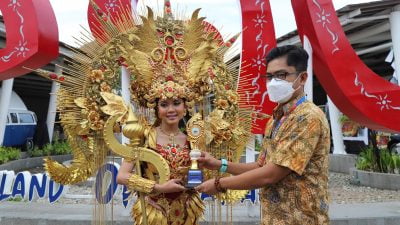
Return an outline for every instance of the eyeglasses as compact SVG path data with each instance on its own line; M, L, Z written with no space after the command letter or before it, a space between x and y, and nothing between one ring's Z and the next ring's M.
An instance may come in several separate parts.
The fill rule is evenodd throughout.
M275 78L277 80L285 80L287 76L295 74L297 75L301 73L302 72L296 72L290 73L286 71L280 71L282 72L278 72L271 74L273 73L268 73L262 77L267 79L267 81L270 81Z

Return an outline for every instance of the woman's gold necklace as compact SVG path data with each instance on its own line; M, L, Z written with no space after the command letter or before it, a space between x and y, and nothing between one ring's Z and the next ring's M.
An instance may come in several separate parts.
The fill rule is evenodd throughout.
M175 133L169 133L169 134L163 130L161 126L159 127L161 132L165 135L169 137L169 141L171 145L171 147L175 147L174 148L176 147L175 138L178 134L179 136L180 131L179 130Z

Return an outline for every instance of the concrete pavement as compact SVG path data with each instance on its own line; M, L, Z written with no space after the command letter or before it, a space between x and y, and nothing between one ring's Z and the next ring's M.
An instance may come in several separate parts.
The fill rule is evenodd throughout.
M5 201L0 203L0 225L92 225L93 209L92 205L70 204L56 204L40 203L18 202ZM400 202L390 202L388 203L347 204L330 204L330 211L331 225L400 225ZM237 206L233 207L233 220L235 225L242 225L246 224L251 225L259 224L259 205L241 205L241 207ZM118 204L113 207L113 222L107 222L107 224L120 225L132 225L133 223L129 215L129 210ZM206 212L205 221L201 223L202 225L211 224L210 219L210 212ZM224 214L226 210L222 209L223 214L221 218L227 218ZM109 213L112 207L107 207Z

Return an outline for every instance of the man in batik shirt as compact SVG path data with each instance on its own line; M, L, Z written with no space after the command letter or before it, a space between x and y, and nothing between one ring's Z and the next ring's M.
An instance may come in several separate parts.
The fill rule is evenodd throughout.
M267 124L264 139L263 150L257 162L251 163L226 163L222 160L218 160L204 152L199 160L200 164L205 168L224 171L237 176L209 180L198 186L196 190L212 194L229 189L246 189L261 188L262 217L263 225L320 225L329 224L328 211L328 157L330 145L330 136L328 123L324 114L320 109L306 98L304 91L304 85L308 76L306 71L308 56L304 49L294 46L282 46L272 50L267 57L268 70L265 77L270 100L279 104L274 110L273 116Z

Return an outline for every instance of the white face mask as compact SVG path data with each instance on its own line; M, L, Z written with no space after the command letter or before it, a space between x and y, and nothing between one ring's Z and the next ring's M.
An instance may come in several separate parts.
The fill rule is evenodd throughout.
M269 99L273 102L280 103L284 103L288 101L293 95L296 90L293 87L294 82L301 76L299 75L296 79L295 81L291 82L285 80L281 80L273 78L270 82L267 83L267 89L269 97Z

